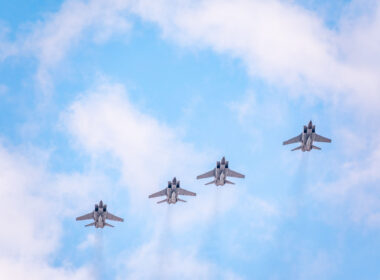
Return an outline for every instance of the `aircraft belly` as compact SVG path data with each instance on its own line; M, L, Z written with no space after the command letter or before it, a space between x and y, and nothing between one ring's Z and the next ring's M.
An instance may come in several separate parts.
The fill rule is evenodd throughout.
M173 191L170 199L171 203L175 204L173 203L175 203L177 199L176 198L176 193L174 192Z

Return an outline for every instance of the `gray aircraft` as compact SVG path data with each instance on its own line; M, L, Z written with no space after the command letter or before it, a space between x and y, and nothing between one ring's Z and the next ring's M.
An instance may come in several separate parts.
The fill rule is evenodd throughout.
M300 142L301 146L295 148L290 151L301 150L304 152L306 151L310 151L313 149L321 150L321 148L313 145L313 142L322 142L331 143L331 139L326 138L315 133L315 125L312 124L311 120L308 125L309 126L304 126L303 132L300 135L283 142L283 145L286 145Z
M227 179L227 177L244 178L245 178L245 176L239 173L234 171L229 168L229 162L225 160L225 156L220 160L222 161L217 161L216 167L212 170L201 175L197 176L197 179L201 179L205 178L214 177L214 180L210 182L205 184L205 185L214 184L217 186L222 186L227 183L228 184L235 184Z
M125 221L121 218L114 215L107 211L107 205L100 201L99 204L95 204L95 208L93 212L90 213L76 218L77 221L93 219L94 221L95 222L85 225L86 227L90 226L94 226L97 228L104 228L104 226L114 227L114 226L107 223L106 224L106 219L116 221L122 222Z
M169 204L175 204L177 201L186 202L186 201L179 198L179 195L196 196L196 193L191 192L184 189L180 187L180 183L179 179L178 182L175 176L172 181L168 181L168 185L167 188L163 189L163 190L150 195L149 194L149 198L153 198L161 196L166 196L165 200L159 201L156 203L161 203L166 202Z

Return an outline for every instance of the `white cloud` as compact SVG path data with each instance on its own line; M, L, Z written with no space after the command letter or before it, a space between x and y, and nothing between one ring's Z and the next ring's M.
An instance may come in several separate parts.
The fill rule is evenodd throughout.
M38 24L34 29L34 31L27 39L24 46L26 51L32 51L38 58L40 65L37 74L37 79L44 89L50 82L47 77L50 69L62 60L70 49L77 43L86 38L85 31L93 32L93 36L96 41L103 41L107 39L114 33L123 33L129 29L129 24L122 12L126 7L125 1L114 0L110 1L101 1L97 0L85 1L76 1L70 0L63 3L58 13L52 14L42 23Z
M9 56L20 55L31 55L37 57L39 65L36 75L37 81L42 90L49 92L52 87L51 73L73 47L79 45L79 43L85 39L91 38L96 42L103 42L110 38L113 34L123 34L130 29L130 25L125 15L127 1L116 0L106 1L96 0L84 1L68 0L63 3L58 12L47 14L42 21L31 25L32 30L29 34L25 34L13 43L6 39L7 29L0 30L0 38L5 38L0 45L0 59L4 59Z
M89 272L89 270L85 268L75 269L69 267L55 268L50 266L45 263L47 262L41 262L33 260L27 261L24 260L20 261L16 261L9 259L0 258L0 277L3 279L22 280L26 279L37 280L48 280L52 279L63 280L84 280L93 279Z
M380 88L378 59L380 52L377 47L380 40L378 29L380 21L380 5L372 1L365 2L369 7L360 17L352 18L350 13L343 17L338 28L332 30L325 26L322 19L316 14L288 1L237 0L233 2L224 0L206 0L200 1L184 0L175 2L166 0L151 1L141 0L124 1L120 0L107 1L93 0L87 2L70 0L64 2L59 11L46 17L43 21L33 27L33 31L18 42L11 44L5 40L0 46L1 58L18 53L31 53L39 59L37 78L42 88L49 89L51 85L49 74L52 68L63 59L69 50L80 42L90 32L95 41L104 41L115 33L125 33L129 27L127 16L131 11L146 20L156 22L162 29L165 37L171 38L180 43L198 48L211 48L220 53L231 55L244 61L250 74L255 77L260 77L271 83L291 88L290 94L321 98L329 103L354 105L375 112L380 102L379 92ZM0 33L5 38L6 31Z
M180 1L175 4L165 0L157 1L153 4L148 1L134 1L133 10L145 19L157 22L162 28L165 36L176 40L186 45L201 47L209 47L221 53L226 53L242 59L246 64L250 74L263 78L270 82L291 87L296 91L306 95L314 95L329 102L341 104L343 100L351 105L356 104L372 109L377 108L380 102L379 93L380 85L378 80L379 72L378 64L371 62L371 57L380 57L376 42L380 37L376 32L380 16L380 5L374 4L375 11L369 20L366 13L359 21L351 22L350 28L343 29L342 33L328 29L317 15L300 7L295 4L284 1L257 1L240 0L232 2L216 0L194 1ZM356 54L362 53L363 43L370 48L369 60ZM365 17L365 24L361 23Z
M144 245L134 252L130 256L125 262L126 270L129 279L214 279L237 280L242 278L231 272L215 265L207 260L198 259L195 250L189 250L186 248L175 249L161 246L158 239L153 241ZM125 279L121 277L118 279Z
M2 222L3 226L0 232L0 279L7 279L89 279L89 272L85 267L80 269L69 267L50 266L51 255L59 249L62 232L61 222L71 211L66 210L65 190L66 186L60 186L55 177L47 172L43 161L30 158L29 155L14 152L0 145L0 176L2 180L0 190L0 194L5 215L3 215ZM78 192L73 189L70 198L78 204L79 198L75 198ZM33 153L39 159L42 153ZM80 187L74 184L67 188ZM79 186L84 188L87 186Z
M226 187L221 189L210 186L195 187L195 175L207 168L204 163L210 155L196 150L193 146L184 142L176 133L175 129L169 127L137 109L129 100L123 86L119 84L104 84L83 94L65 113L62 118L78 149L90 154L94 162L111 162L120 172L122 184L128 189L130 208L135 218L153 221L145 225L145 230L151 232L152 239L142 246L124 263L124 257L120 258L127 268L127 273L131 279L153 279L155 275L166 273L171 277L177 277L204 279L220 279L215 273L217 269L211 264L204 265L196 257L203 238L201 232L207 232L212 222L229 213L240 217L245 229L249 228L249 239L270 240L276 229L276 224L280 216L278 208L272 203L248 194L247 188ZM151 193L165 188L167 183L174 175L181 180L182 187L197 192L197 197L183 197L189 202L172 205L157 205L155 200L146 197ZM197 271L194 277L194 270L185 268L170 268L159 270L157 266L158 259L180 258L182 264L188 263L188 267L192 267ZM163 231L175 233L182 241L178 248L173 250L171 241L166 248L158 248L162 240ZM231 231L229 238L241 236L241 232ZM192 247L192 253L183 255L182 251ZM236 245L234 241L230 249ZM150 269L145 269L148 264ZM226 275L223 279L229 279Z
M17 53L16 48L20 53L30 52L38 58L40 64L37 74L37 79L43 87L49 88L50 81L48 77L50 69L58 63L74 45L87 37L85 31L93 31L93 39L103 41L116 33L124 33L130 27L126 18L128 13L134 12L146 20L155 22L161 26L165 37L173 38L182 44L204 48L211 48L218 52L229 54L244 61L251 75L263 78L269 82L290 87L293 93L308 96L314 96L335 104L341 104L343 100L351 105L359 105L373 112L380 102L379 94L380 84L378 78L380 71L377 61L380 56L377 46L380 38L377 31L380 21L380 5L370 1L365 2L370 7L363 12L361 17L351 18L351 14L344 16L338 28L334 30L328 29L318 15L291 2L272 0L268 1L248 0L229 1L221 0L206 0L200 1L184 0L175 2L166 0L153 1L137 0L126 1L118 0L108 1L92 0L87 2L67 0L57 13L51 14L33 28L31 33L15 44L11 44L5 40L1 45L1 58Z
M64 115L64 120L70 133L74 136L74 141L87 152L95 158L109 153L113 156L117 165L121 171L123 183L127 185L132 198L132 203L137 204L146 200L148 194L166 186L166 181L175 176L181 180L183 187L191 188L190 183L196 175L193 170L198 170L193 166L199 166L205 156L195 151L191 144L183 143L178 137L175 130L170 128L151 117L136 110L126 97L126 93L123 86L116 84L105 84L86 94L71 106L70 110Z
M98 242L97 237L96 235L91 233L92 234L88 234L86 238L83 242L78 245L78 249L83 250L84 250L90 247L95 247L97 240Z
M324 202L328 202L335 209L335 212L349 218L360 225L367 225L373 227L380 227L380 189L379 185L380 179L380 175L378 171L380 167L380 138L378 134L373 137L369 138L370 141L364 142L367 146L364 154L360 149L360 153L355 154L349 159L343 160L338 164L334 164L336 167L333 173L333 179L327 178L322 182L311 187L311 191L314 196ZM343 150L348 149L352 146L349 142L352 138L348 138L346 144L344 141L342 146L349 145Z
M71 135L78 148L82 149L91 155L94 160L100 160L110 154L113 159L115 168L120 169L122 182L128 188L132 209L141 214L148 205L152 206L155 201L146 199L149 194L162 189L166 187L166 182L176 176L181 182L181 187L194 191L198 190L194 187L196 175L207 169L205 163L213 154L198 151L191 145L183 141L176 133L176 129L171 128L150 116L139 111L128 100L124 87L119 84L104 84L86 93L75 102L63 116L63 121ZM233 194L235 190L229 187L217 195L214 188L208 188L203 186L200 194L195 198L186 198L193 207L184 207L178 206L177 210L182 218L174 221L175 228L186 228L186 224L202 223L211 219L215 214L215 203L219 200L219 211L224 212L237 203L237 196ZM203 213L200 217L197 213Z

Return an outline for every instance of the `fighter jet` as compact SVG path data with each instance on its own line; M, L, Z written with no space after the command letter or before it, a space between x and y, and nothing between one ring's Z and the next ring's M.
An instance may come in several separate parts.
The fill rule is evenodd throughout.
M225 160L225 156L220 160L222 161L217 161L216 166L217 167L208 172L198 176L197 175L197 179L201 179L205 178L214 177L214 180L210 182L205 184L205 185L214 184L217 186L222 186L227 183L228 184L235 184L227 179L227 177L245 178L245 176L239 173L234 171L229 168L229 162Z
M180 187L180 183L179 179L178 182L175 176L172 181L168 181L168 185L167 188L163 189L163 190L150 195L149 194L149 198L152 198L162 196L166 196L165 200L159 201L156 203L161 203L166 202L169 204L175 204L177 201L186 202L186 201L179 198L179 195L196 196L196 193L191 192L184 189Z
M311 120L308 125L309 126L304 126L303 132L300 135L283 142L283 145L286 145L300 142L301 146L295 148L290 151L301 150L303 151L301 152L310 151L313 149L321 150L321 148L313 145L313 142L322 142L331 143L331 139L326 138L315 133L315 125L312 124Z
M107 211L107 205L103 204L102 200L98 203L100 204L95 204L95 209L94 211L90 213L76 218L77 221L93 219L94 221L95 222L85 225L86 227L90 226L94 226L97 228L104 228L104 226L114 227L114 226L107 223L106 224L106 219L122 222L124 221L123 219L114 215Z

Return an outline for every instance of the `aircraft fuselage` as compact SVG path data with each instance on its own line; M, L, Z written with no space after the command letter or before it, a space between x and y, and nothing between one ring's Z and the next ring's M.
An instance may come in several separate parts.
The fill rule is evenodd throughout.
M220 167L217 166L216 170L215 168L215 185L217 186L221 186L225 185L226 182L225 181L227 176L226 175L226 168L224 164L220 164Z

